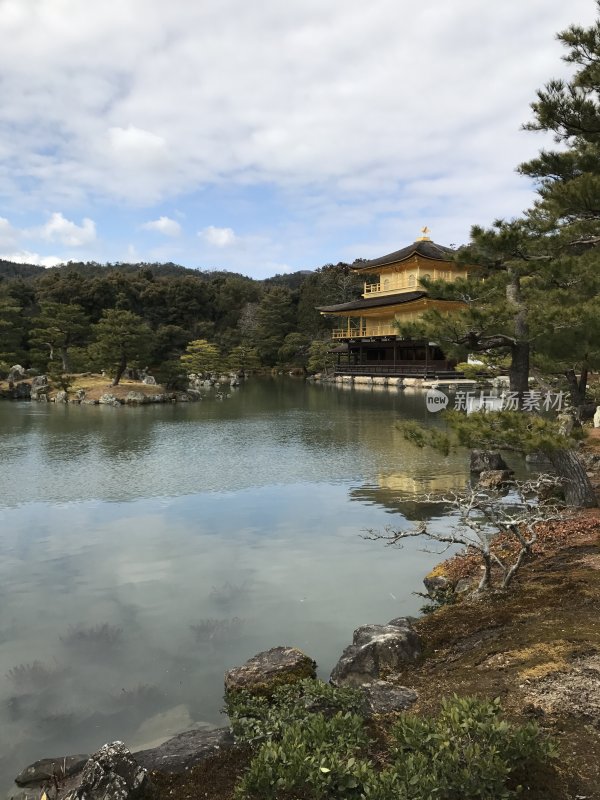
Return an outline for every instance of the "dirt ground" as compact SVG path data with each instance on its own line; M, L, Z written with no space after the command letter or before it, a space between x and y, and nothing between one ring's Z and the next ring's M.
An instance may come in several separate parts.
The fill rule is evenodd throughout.
M103 394L108 393L119 399L125 399L128 392L135 391L150 397L166 392L162 385L147 385L142 382L123 378L117 387L113 387L109 377L96 374L86 373L73 375L73 380L69 388L69 397L73 397L78 390L84 390L86 399L91 400L98 400ZM0 392L9 390L8 383L0 380ZM48 394L51 400L57 392L57 388L52 388ZM23 383L30 383L31 379L26 379Z

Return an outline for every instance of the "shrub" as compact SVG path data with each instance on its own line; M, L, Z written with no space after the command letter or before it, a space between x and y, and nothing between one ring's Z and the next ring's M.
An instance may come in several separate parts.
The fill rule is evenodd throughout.
M358 757L366 748L369 741L364 728L364 721L359 715L338 713L329 719L322 714L311 714L303 721L295 722L285 728L280 741L270 740L264 744L252 761L249 770L236 788L235 797L241 800L248 798L260 798L266 800L278 797L281 792L303 791L303 796L319 799L326 798L360 798L364 785L374 780L374 768L367 760Z
M279 689L276 704L264 698L246 698L243 705L231 710L234 727L247 742L263 741L245 775L236 788L235 800L270 800L299 797L309 800L436 800L506 800L521 792L515 776L554 756L554 745L543 737L535 724L513 725L501 719L499 702L455 697L444 702L437 718L423 718L404 713L391 730L389 745L383 759L387 765L384 769L378 768L368 752L374 745L367 735L364 719L356 713L338 711L329 717L323 712L311 713L311 701L358 705L357 691L353 689L353 696L342 697L337 690L316 681L304 681L304 693L300 684Z
M279 686L270 698L243 690L228 695L226 699L226 708L235 737L242 742L257 743L266 739L279 738L284 730L289 724L305 720L308 714L322 713L326 718L338 712L359 714L362 710L363 696L359 690L346 688L336 688L321 681L308 678L293 683Z
M502 800L513 796L516 792L509 788L509 778L524 765L545 760L554 755L554 746L543 738L538 727L532 723L521 726L514 726L500 718L500 700L483 701L473 698L454 698L443 702L441 712L437 718L429 719L406 714L397 722L392 731L394 765L391 769L406 800L424 800L431 797L442 797L446 800Z

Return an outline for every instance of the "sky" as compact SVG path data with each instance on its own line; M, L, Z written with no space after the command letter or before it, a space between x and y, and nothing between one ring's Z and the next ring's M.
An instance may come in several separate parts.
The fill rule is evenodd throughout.
M169 261L200 269L228 269L258 278L358 258L376 258L414 241L427 224L435 241L447 245L466 243L471 225L516 216L533 202L533 185L514 169L552 141L547 135L523 131L536 91L552 78L570 75L555 34L573 23L589 25L595 17L595 0L505 0L501 3L459 0L167 0L0 0L0 258L49 266L69 260L107 262Z

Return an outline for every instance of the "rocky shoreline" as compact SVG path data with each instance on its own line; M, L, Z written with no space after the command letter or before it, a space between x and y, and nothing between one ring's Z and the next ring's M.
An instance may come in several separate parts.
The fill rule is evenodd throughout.
M14 780L20 790L11 795L11 800L38 800L45 795L48 800L148 800L154 796L152 773L184 774L206 760L238 746L230 727L214 727L183 732L152 748L130 752L123 742L106 743L95 754L80 754L46 758L37 761L21 770ZM418 661L422 648L420 639L414 630L410 618L397 618L384 625L366 625L355 630L352 644L346 648L330 676L331 685L357 687L364 694L364 716L370 718L406 710L417 701L417 692L383 679L404 664ZM225 674L224 687L226 696L243 690L255 693L270 693L275 687L308 678L317 680L315 661L296 647L276 647L260 653Z
M207 391L216 390L218 399L225 399L228 395L229 390L240 386L245 375L238 373L216 374L208 376L190 375L187 390L168 390L159 384L153 376L145 374L124 379L117 387L106 383L106 376L87 373L74 376L73 384L67 389L56 388L47 375L31 375L17 364L11 369L6 381L0 383L0 399L11 400L26 400L44 403L53 402L57 404L123 406L137 406L150 404L195 402L203 399Z

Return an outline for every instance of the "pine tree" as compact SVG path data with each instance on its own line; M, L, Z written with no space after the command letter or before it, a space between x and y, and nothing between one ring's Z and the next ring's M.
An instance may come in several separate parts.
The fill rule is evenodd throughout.
M198 339L189 343L184 354L180 358L180 362L188 373L192 373L200 375L210 373L219 369L222 363L221 355L217 346L209 342L205 339Z
M284 288L277 287L272 289L264 295L257 310L257 325L255 333L255 345L263 362L271 366L277 362L278 354L287 334L293 331L295 320L295 310L293 305L291 292Z
M33 320L33 327L30 334L30 342L35 349L42 352L44 361L53 361L56 354L60 358L62 366L62 372L71 373L69 350L73 345L82 345L90 327L88 319L79 305L58 303L45 301L41 303L39 315Z
M232 349L227 358L226 362L228 369L238 372L242 371L246 373L260 369L260 359L256 349L246 344L240 344Z
M22 307L8 295L0 297L0 369L7 372L12 365L23 360L25 354L23 344L24 330L22 318Z
M113 375L112 385L117 386L127 367L133 365L144 366L150 350L152 331L142 318L129 311L112 309L104 312L101 321L93 326L96 340L91 349L93 357L99 362L102 367L109 370Z
M600 20L589 29L572 26L557 37L569 49L564 59L578 67L569 82L550 81L532 105L534 119L526 129L552 132L565 149L541 152L538 157L520 166L519 171L537 182L538 197L532 208L520 219L494 222L490 228L473 227L469 246L460 250L459 259L464 263L480 265L471 278L451 284L432 283L428 286L433 296L464 300L464 311L447 319L438 314L429 314L420 333L435 337L461 357L468 352L504 352L510 356L510 390L521 393L526 392L532 364L550 372L562 372L569 384L573 403L580 407L584 402L588 370L600 367L600 341L597 309L600 290L599 250L600 240Z

